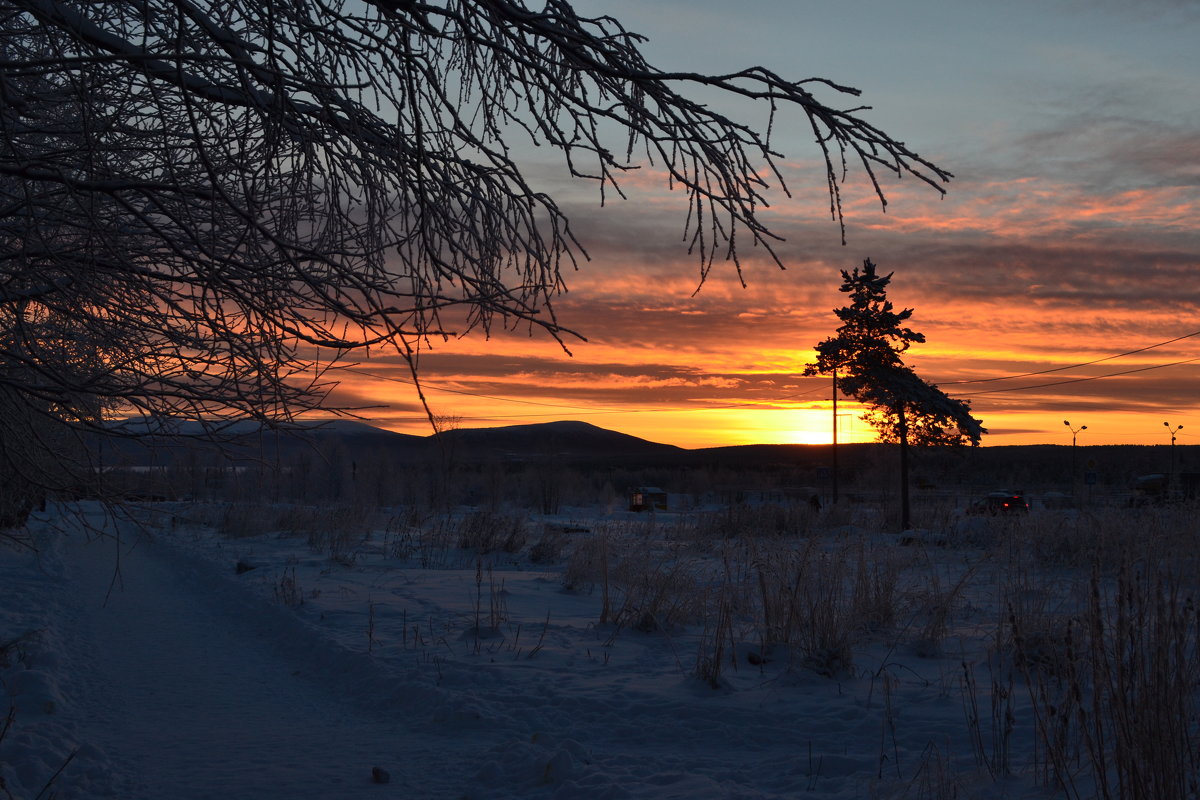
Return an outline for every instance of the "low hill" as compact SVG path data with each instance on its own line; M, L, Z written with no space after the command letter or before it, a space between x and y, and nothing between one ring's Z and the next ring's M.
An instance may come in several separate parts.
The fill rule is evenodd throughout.
M524 462L552 460L567 463L610 462L614 460L651 461L683 455L689 452L673 445L656 443L582 422L564 421L503 427L453 430L426 437L398 433L353 420L304 423L273 429L250 422L239 422L219 429L210 440L196 423L131 420L113 425L115 435L93 445L104 465L131 467L168 464L186 457L190 453L214 453L218 447L234 459L288 462L307 454L327 454L339 449L355 460L381 455L412 462L449 455L459 460Z
M450 430L432 437L433 441L453 447L466 456L490 460L524 461L549 459L575 461L608 460L616 458L639 458L678 454L688 452L676 446L651 442L637 437L609 430L580 421L560 421L556 422L489 428Z

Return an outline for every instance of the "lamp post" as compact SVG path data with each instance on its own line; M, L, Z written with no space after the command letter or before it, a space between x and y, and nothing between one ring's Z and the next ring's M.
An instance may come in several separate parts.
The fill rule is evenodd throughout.
M1072 427L1069 421L1064 420L1064 425L1069 428L1072 434L1072 448L1071 452L1072 458L1072 480L1074 481L1077 473L1076 450L1076 444L1077 434L1085 429L1089 426L1083 425L1078 428Z
M1173 480L1175 469L1175 461L1174 448L1176 440L1176 433L1184 427L1182 424L1172 428L1168 422L1164 421L1163 423L1164 427L1167 427L1170 434L1170 443L1171 447L1170 452L1170 472Z

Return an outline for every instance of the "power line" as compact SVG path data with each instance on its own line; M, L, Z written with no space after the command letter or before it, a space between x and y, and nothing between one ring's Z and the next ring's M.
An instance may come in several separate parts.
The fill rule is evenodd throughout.
M972 397L991 394L1012 392L1051 387L1069 384L1085 382L1159 369L1200 361L1200 356L1190 359L1138 368L1095 376L1071 379L1041 384L990 390L969 394L965 396Z
M1172 339L1132 350L1077 364L1012 375L989 378L939 382L938 386L995 382L1035 376L1088 366L1143 352L1177 342L1191 337L1200 336L1200 330L1176 337Z

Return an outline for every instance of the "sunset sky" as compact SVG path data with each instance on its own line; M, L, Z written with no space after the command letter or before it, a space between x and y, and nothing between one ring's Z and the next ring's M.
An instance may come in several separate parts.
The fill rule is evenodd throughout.
M929 340L907 353L907 364L954 396L968 399L989 432L983 444L1071 443L1064 421L1086 426L1079 444L1167 444L1165 421L1182 426L1179 443L1200 443L1200 59L1200 3L1028 0L1005 3L883 2L796 3L791 0L577 0L580 14L610 13L650 39L644 51L659 68L720 73L760 63L790 78L821 76L862 89L867 119L955 175L945 198L913 179L884 182L890 205L884 214L861 172L852 172L847 184L847 245L830 219L820 156L800 116L779 120L774 145L785 154L791 199L774 190L768 220L786 241L778 247L787 271L745 252L747 289L720 267L697 294L698 265L681 244L686 196L669 192L651 168L624 181L628 199L600 205L597 185L569 182L558 163L531 161L528 173L565 208L592 260L566 278L570 291L557 302L558 317L588 340L568 342L572 356L544 337L520 332L439 342L420 361L433 412L473 427L578 419L656 441L694 447L757 442L826 442L830 436L829 380L800 376L814 345L837 327L832 310L843 304L838 271L871 259L894 276L889 295L898 306L915 308L911 325ZM361 416L380 426L423 435L430 431L401 363L383 354L344 374L336 400L368 407ZM842 440L872 440L873 433L847 404L840 426ZM831 104L855 105L828 92L818 95ZM756 110L748 122L765 124L765 110Z

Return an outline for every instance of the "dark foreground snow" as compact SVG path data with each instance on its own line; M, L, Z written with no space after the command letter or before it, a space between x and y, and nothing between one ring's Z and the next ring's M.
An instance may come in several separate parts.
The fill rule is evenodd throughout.
M0 669L15 709L12 727L0 746L1 774L14 798L32 799L70 756L50 788L60 798L254 798L681 798L1047 797L1026 772L993 779L978 761L968 737L961 676L966 662L981 671L987 643L960 636L947 656L924 657L885 639L857 651L854 664L832 676L755 657L742 645L732 646L717 690L695 678L704 625L651 632L600 625L601 590L562 591L562 564L542 567L508 555L488 563L462 553L426 568L381 541L363 540L348 560L313 553L303 539L270 534L227 540L167 508L140 525L113 521L91 508L89 533L68 515L36 523L40 554L0 549L0 643L16 641ZM1013 765L1027 760L1032 744L1018 736L1011 743ZM386 771L387 783L372 778L374 767ZM237 574L238 561L255 568Z

